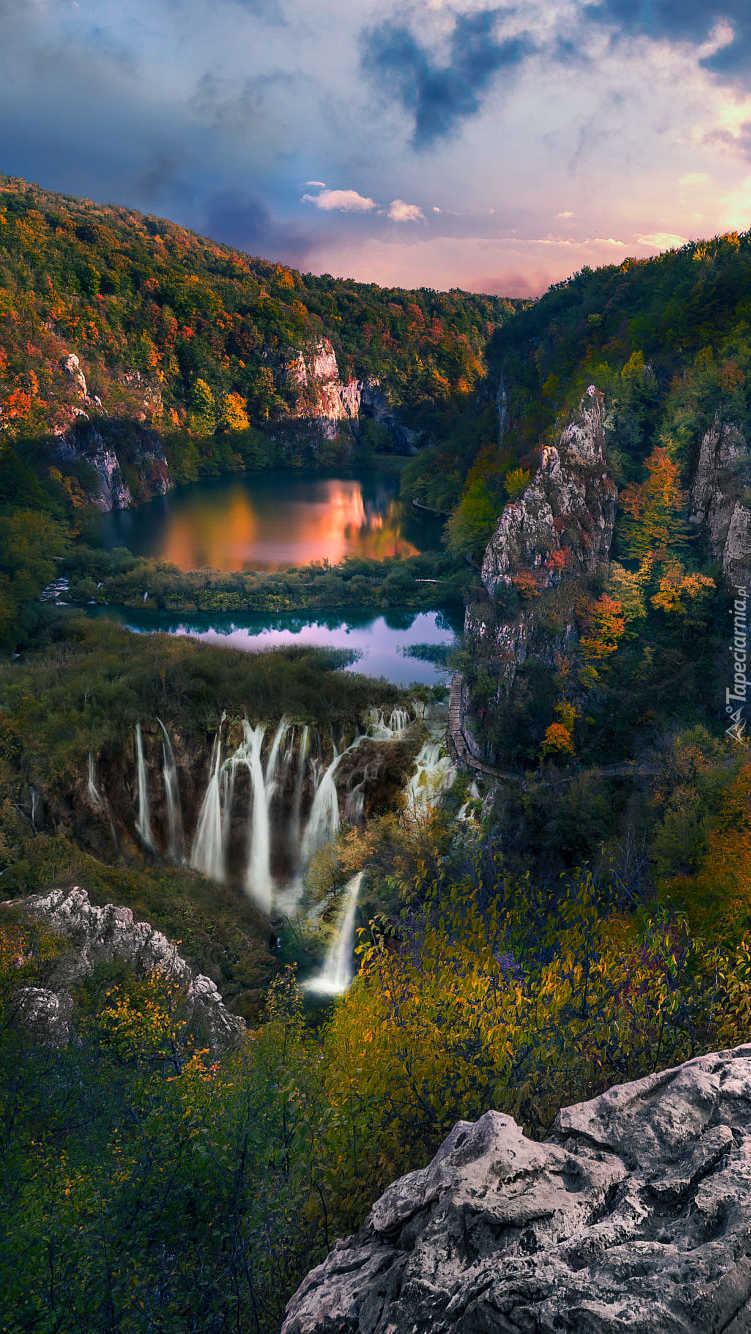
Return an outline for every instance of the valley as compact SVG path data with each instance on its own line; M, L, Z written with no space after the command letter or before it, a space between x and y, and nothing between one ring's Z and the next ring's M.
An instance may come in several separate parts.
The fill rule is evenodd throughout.
M295 1289L343 1235L354 1233L353 1317L331 1317L332 1332L393 1308L407 1329L410 1298L382 1292L370 1268L380 1202L361 1234L368 1208L395 1177L423 1169L460 1121L508 1135L534 1158L561 1108L747 1038L751 772L744 730L738 668L751 564L750 234L724 236L656 258L578 274L533 302L357 284L261 262L154 218L66 198L2 177L0 372L0 986L4 1160L2 1288L15 1313L8 1330L278 1332L316 1328L324 1302L339 1302L339 1270L332 1260L293 1301ZM413 1177L405 1178L405 1228L383 1242L390 1272L407 1262ZM430 1282L415 1264L419 1319L431 1327ZM662 312L680 310L680 338Z

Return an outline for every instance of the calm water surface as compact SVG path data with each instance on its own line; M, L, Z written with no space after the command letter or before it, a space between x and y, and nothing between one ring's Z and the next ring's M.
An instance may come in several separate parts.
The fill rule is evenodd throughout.
M397 685L446 684L449 675L445 663L446 653L455 644L458 627L442 612L389 611L385 613L333 613L220 615L211 613L184 615L111 608L92 608L90 614L114 617L134 633L165 633L190 636L208 642L248 651L261 651L288 645L300 645L346 649L358 655L344 670L384 678Z
M125 546L135 553L171 563L183 571L211 568L225 572L278 569L325 560L334 565L350 555L383 559L439 547L441 525L398 501L399 473L371 471L350 478L294 474L282 471L195 483L134 509L101 516L101 536L108 547ZM401 685L443 683L448 677L444 659L456 636L456 629L442 612L390 611L384 614L367 610L330 613L167 614L107 608L105 614L114 616L135 633L167 632L254 652L290 644L347 649L356 656L346 668Z
M327 559L332 565L351 555L382 559L399 554L406 556L439 546L441 528L398 500L399 474L370 471L351 478L300 475L282 471L193 483L130 511L119 511L101 517L101 536L107 547L125 546L135 553L168 562L185 571L210 567L225 572L253 569L273 570Z

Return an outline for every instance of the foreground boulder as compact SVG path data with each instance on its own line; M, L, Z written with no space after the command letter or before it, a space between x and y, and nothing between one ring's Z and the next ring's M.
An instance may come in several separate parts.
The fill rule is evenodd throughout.
M70 1036L74 1010L73 991L77 983L92 973L97 965L119 961L144 974L156 973L179 986L185 994L188 1019L204 1034L210 1048L217 1051L228 1045L245 1027L242 1020L228 1011L214 982L207 976L195 973L166 936L147 923L136 921L130 908L108 904L101 907L92 904L85 890L75 886L0 904L0 910L19 911L37 920L70 943L55 962L48 986L26 986L16 993L16 1010L22 1023L39 1039L64 1043Z
M395 1182L378 1201L359 1234L338 1243L325 1262L309 1275L289 1304L282 1334L562 1334L747 1334L751 1329L751 1045L696 1059L676 1068L615 1088L588 1102L560 1111L551 1137L542 1144L528 1140L511 1117L489 1110L478 1122L457 1124L428 1166Z

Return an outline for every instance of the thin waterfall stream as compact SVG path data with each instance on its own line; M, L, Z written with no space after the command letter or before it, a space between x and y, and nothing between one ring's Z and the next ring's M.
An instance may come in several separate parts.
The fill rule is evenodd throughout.
M137 771L138 815L136 825L136 829L143 843L149 850L154 851L154 844L151 830L147 773L144 755L141 723L137 722L135 729L135 736Z
M221 802L221 722L213 743L209 782L199 812L190 858L190 866L210 878L223 882L226 873Z
M161 719L157 719L163 735L162 751L163 757L163 771L168 827L168 857L179 864L185 860L184 832L177 769L173 748L167 729Z
M347 990L354 976L354 936L358 902L364 871L359 871L345 886L337 925L320 973L303 984L305 990L315 994L332 996L340 994Z

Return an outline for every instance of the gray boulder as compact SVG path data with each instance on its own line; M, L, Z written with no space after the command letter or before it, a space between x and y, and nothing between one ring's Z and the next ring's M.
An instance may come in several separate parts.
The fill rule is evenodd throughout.
M691 1060L677 1068L617 1087L592 1100L560 1111L551 1137L542 1144L530 1141L510 1117L491 1110L475 1123L458 1123L428 1166L397 1181L377 1201L359 1234L338 1243L327 1259L307 1277L289 1304L282 1334L598 1334L746 1334L751 1330L751 1045Z
M15 994L16 1010L22 1022L35 1036L57 1042L68 1040L74 1015L72 992L77 982L91 974L97 965L119 959L143 974L154 972L179 985L186 995L188 1019L200 1026L211 1048L221 1051L245 1028L242 1020L228 1011L214 982L207 976L195 973L168 938L146 922L136 921L130 908L109 904L99 907L91 903L84 889L74 886L0 904L0 909L19 910L40 922L71 944L55 962L54 972L47 987L24 987Z

